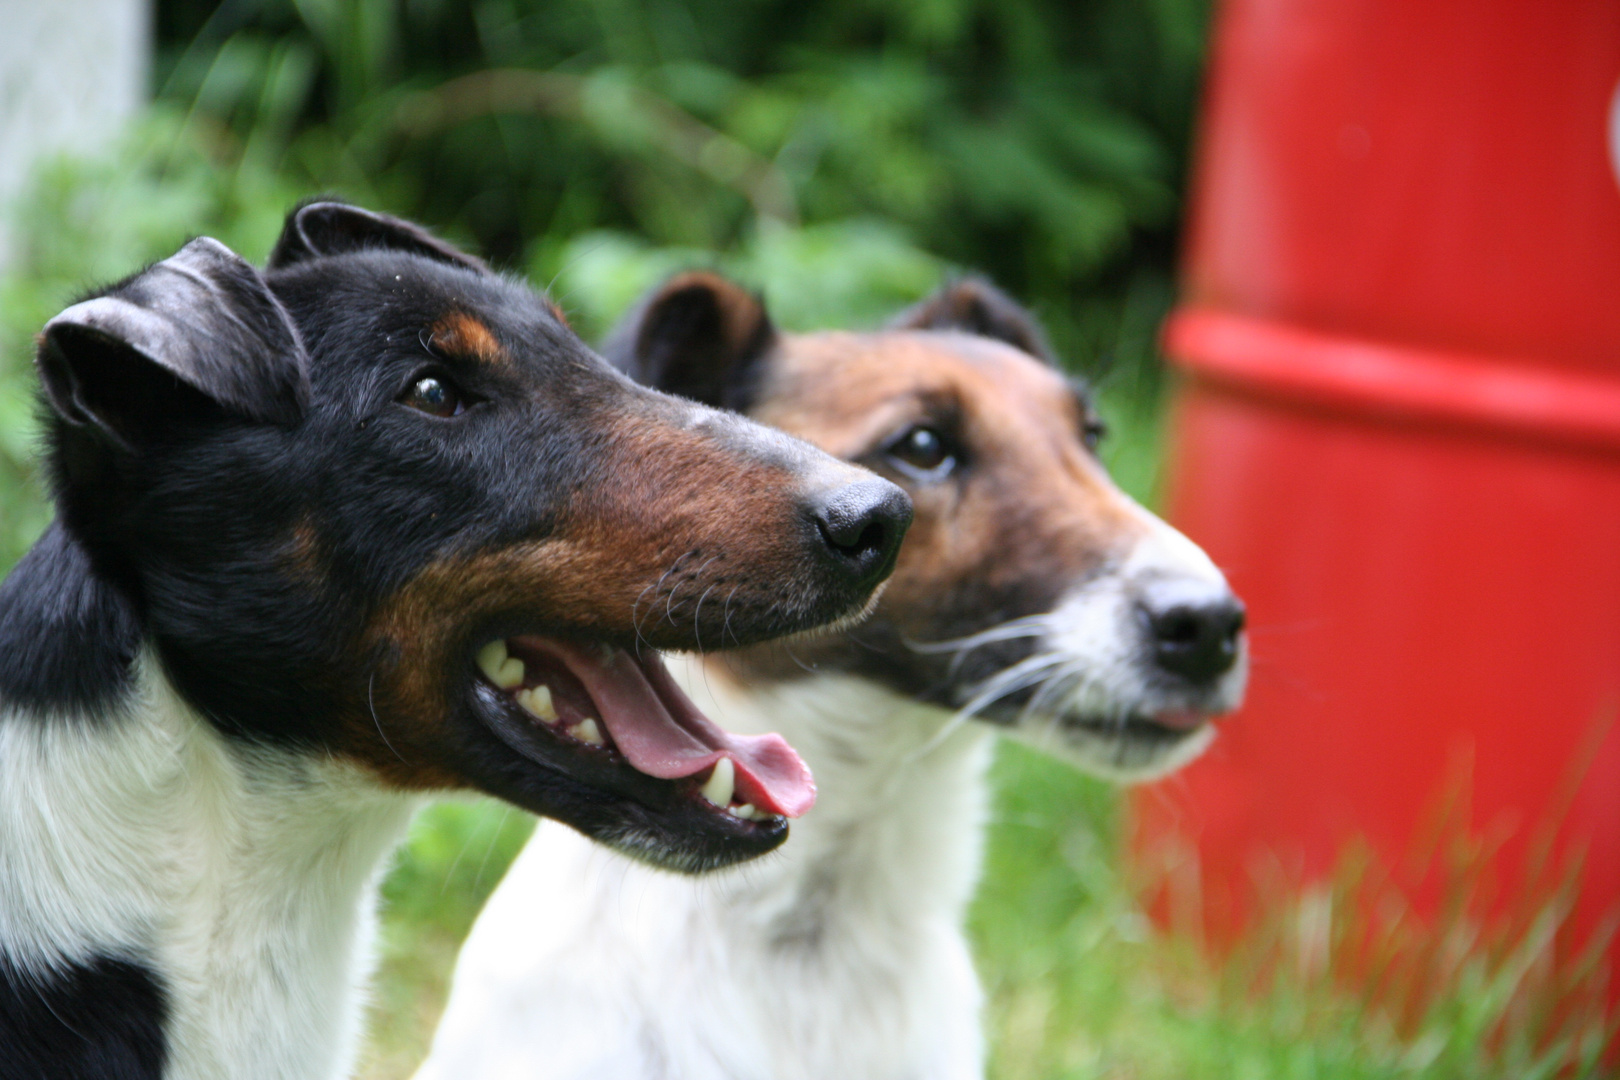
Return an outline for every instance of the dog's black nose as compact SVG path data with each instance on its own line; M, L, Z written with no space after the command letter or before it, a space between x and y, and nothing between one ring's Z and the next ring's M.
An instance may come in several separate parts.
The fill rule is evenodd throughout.
M823 542L839 566L846 568L860 588L873 587L892 572L901 542L913 516L912 501L902 489L882 479L873 477L855 481L814 498L809 508Z
M1197 683L1209 683L1232 668L1239 654L1239 637L1246 621L1244 605L1223 585L1194 578L1168 578L1151 583L1143 592L1138 602L1150 632L1155 661L1163 670Z

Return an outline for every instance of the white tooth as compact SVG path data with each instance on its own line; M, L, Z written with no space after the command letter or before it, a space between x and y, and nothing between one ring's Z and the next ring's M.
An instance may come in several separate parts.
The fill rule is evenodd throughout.
M723 757L716 762L710 777L702 787L702 795L715 806L727 807L734 792L734 766L730 758Z
M759 816L755 807L749 803L745 803L737 806L733 806L728 808L729 813L736 817L747 820L753 820Z
M558 717L548 685L539 685L534 688L522 691L516 696L520 705L531 714L546 722L555 722Z
M525 675L525 667L522 660L515 657L508 657L501 665L498 671L492 678L497 686L504 690L509 690L522 685Z
M598 646L601 662L605 665L611 663L615 657L616 651L612 646L605 643L599 643Z
M595 719L587 718L568 728L568 734L581 741L594 745L603 745L604 741Z
M498 639L490 642L480 649L477 655L477 663L484 674L493 682L498 682L501 670L508 658L508 651L504 640Z

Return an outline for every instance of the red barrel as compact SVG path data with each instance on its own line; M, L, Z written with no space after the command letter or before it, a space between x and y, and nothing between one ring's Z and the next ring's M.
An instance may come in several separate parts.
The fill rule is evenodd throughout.
M1399 865L1447 793L1466 795L1468 826L1499 844L1507 882L1539 826L1557 822L1564 851L1585 851L1584 922L1620 906L1620 508L1620 0L1228 0L1219 12L1199 152L1182 303L1166 328L1166 351L1184 376L1175 402L1169 513L1227 572L1250 609L1253 664L1249 699L1204 760L1136 800L1142 843L1178 838L1196 847L1204 897L1218 925L1240 911L1270 866L1323 875L1354 836Z

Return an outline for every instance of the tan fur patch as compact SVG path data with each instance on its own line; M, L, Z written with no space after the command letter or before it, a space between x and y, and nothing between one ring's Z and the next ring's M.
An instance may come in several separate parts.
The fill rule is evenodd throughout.
M313 519L306 516L295 525L285 547L280 554L281 562L291 576L301 582L317 585L323 581L325 571L321 544Z
M446 316L430 329L432 344L447 354L474 359L487 364L502 365L510 363L510 358L486 324L470 314L459 312Z
M1002 343L961 334L898 331L872 334L834 332L785 336L751 416L809 441L838 456L868 464L908 488L916 514L874 618L895 624L910 640L925 641L961 598L1015 597L1077 581L1130 549L1145 529L1141 516L1080 439L1084 418L1072 390L1059 373ZM942 410L950 415L966 459L950 480L920 484L882 462L881 448L917 423L931 423ZM798 668L776 656L761 673L790 675ZM752 651L761 665L770 649Z

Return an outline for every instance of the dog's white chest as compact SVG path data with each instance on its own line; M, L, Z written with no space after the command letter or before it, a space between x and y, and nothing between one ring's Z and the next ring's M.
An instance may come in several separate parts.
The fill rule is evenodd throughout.
M988 737L982 730L958 730L934 742L939 723L895 713L896 703L854 680L824 679L819 692L796 683L798 717L784 704L714 703L699 679L686 685L709 711L742 731L772 725L789 737L816 769L822 804L798 823L784 850L742 867L695 879L648 870L544 822L483 911L460 957L451 1001L419 1080L511 1076L535 1080L613 1080L636 1075L693 1080L819 1080L845 1076L873 1080L975 1080L982 1075L978 985L959 923L977 873Z
M100 723L0 716L0 947L13 964L35 971L110 955L150 969L164 994L166 1078L322 1078L341 1074L354 1043L353 986L363 974L370 907L361 903L383 856L407 821L415 803L366 782L346 766L284 753L245 754L192 714L145 662L139 691L128 715Z
M290 781L279 777L238 804L244 808L218 850L230 869L202 875L190 903L177 904L178 920L163 940L161 967L169 973L174 1002L171 1077L321 1077L344 1075L358 1035L356 1002L360 985L368 974L373 922L371 891L383 857L399 835L415 803L373 791L369 798L357 798L341 784L320 783L295 800L276 790Z

